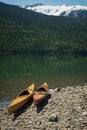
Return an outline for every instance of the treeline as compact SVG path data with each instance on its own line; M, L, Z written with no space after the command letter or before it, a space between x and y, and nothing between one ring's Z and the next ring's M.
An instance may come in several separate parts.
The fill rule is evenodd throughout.
M31 11L19 8L20 7L0 3L0 52L3 53L27 53L34 52L39 53L37 52L44 53L65 53L69 52L71 53L80 52L78 53L84 52L82 53L87 52L87 18L76 18L60 17L48 16Z

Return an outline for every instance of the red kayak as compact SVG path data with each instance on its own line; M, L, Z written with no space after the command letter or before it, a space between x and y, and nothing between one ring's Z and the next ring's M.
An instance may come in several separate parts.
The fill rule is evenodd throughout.
M46 99L49 93L48 92L48 86L46 82L40 86L34 93L33 98L34 102L33 100L34 106L35 106L39 105L38 104Z

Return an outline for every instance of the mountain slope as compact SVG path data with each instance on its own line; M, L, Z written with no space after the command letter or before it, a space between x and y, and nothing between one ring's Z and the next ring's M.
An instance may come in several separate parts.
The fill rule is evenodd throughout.
M16 6L9 5L2 3L0 3L0 52L3 53L9 52L14 53L28 53L32 52L51 53L58 53L77 52L86 52L87 50L87 18L82 18L84 19L79 18L73 19L74 18L63 17L59 17L49 16L38 13L28 10L20 8Z
M24 8L35 11L36 12L42 13L48 15L59 16L63 16L78 17L87 17L87 6L82 6L78 5L74 6L69 6L65 5L59 6L51 6L39 4L35 5L37 4L33 5L30 5L32 6L28 5L24 7L22 8Z

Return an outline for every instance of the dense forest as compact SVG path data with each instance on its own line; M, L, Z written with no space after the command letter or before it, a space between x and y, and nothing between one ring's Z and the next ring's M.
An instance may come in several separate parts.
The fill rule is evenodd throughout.
M49 16L38 13L36 13L32 11L20 8L16 6L10 5L5 4L0 2L0 53L28 53L32 52L41 53L87 53L87 18L73 18L65 17L53 16Z

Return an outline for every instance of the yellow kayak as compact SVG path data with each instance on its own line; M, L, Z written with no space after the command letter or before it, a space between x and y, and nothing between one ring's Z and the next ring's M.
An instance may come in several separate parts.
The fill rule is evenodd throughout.
M13 113L21 107L33 96L34 90L34 84L33 84L30 86L17 96L11 103L7 108L8 108L9 115L10 114L12 114Z

